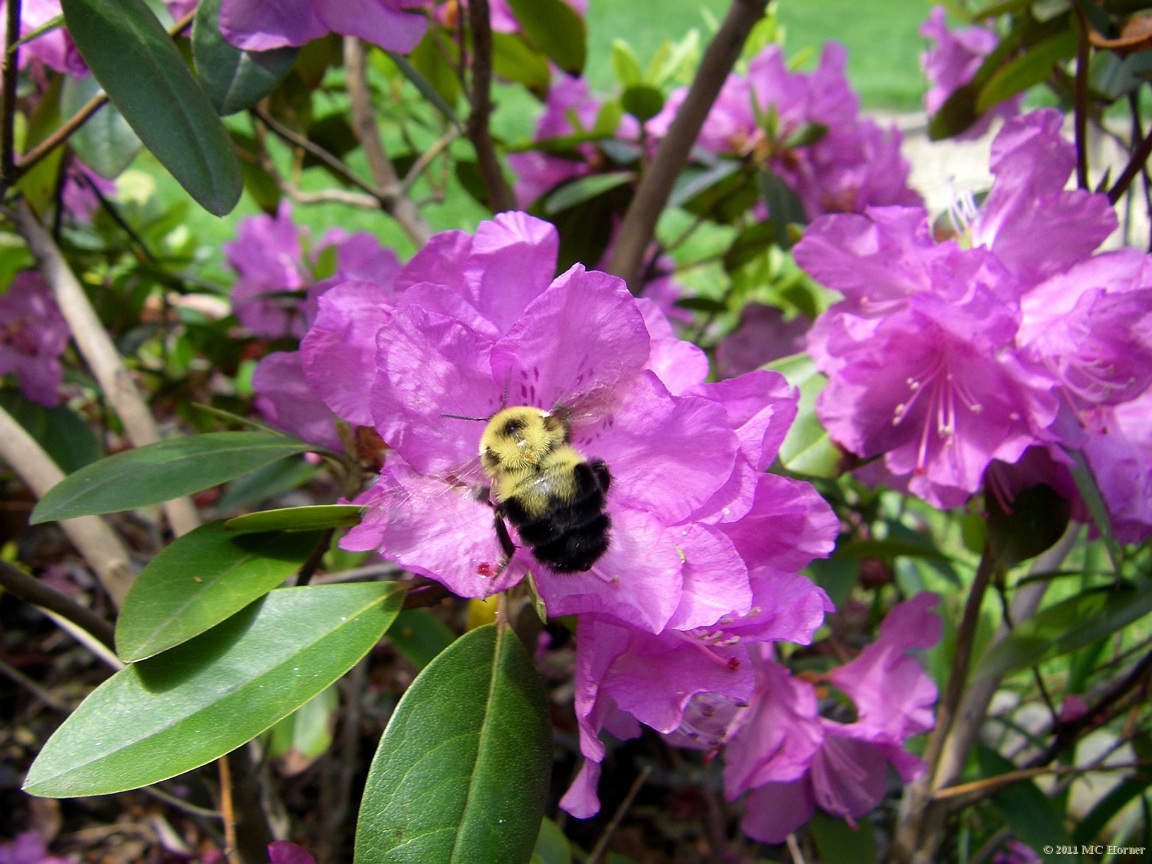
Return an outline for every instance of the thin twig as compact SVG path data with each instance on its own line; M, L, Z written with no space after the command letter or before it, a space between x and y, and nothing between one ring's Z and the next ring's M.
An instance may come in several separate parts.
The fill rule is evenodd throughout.
M0 586L25 602L49 610L78 625L108 647L114 647L114 628L112 624L93 612L6 561L0 560Z
M95 312L86 294L51 236L35 216L26 201L20 199L14 209L14 220L17 228L40 265L40 270L50 286L79 350L123 424L128 439L137 447L157 442L161 439L159 428L147 404L134 383L122 359ZM199 517L190 499L185 497L173 499L162 505L173 531L179 536L199 526Z
M44 139L22 156L15 166L15 178L22 176L64 142L88 121L109 99L107 93L101 92L91 97L79 110ZM168 31L170 36L177 36L190 25L195 15L195 10L180 18Z
M0 196L5 195L18 178L15 170L15 116L17 95L19 48L16 44L20 37L21 0L8 0L6 8L6 36L3 56L0 60L0 81L2 85L0 92Z
M241 860L238 850L235 819L232 797L232 782L229 756L225 754L216 760L220 787L220 809L222 817L225 836L225 854L230 864L241 864Z
M416 206L406 195L382 141L372 105L371 92L367 79L367 67L364 43L359 38L348 36L344 41L346 84L350 101L354 130L369 163L369 169L377 186L386 197L382 198L382 206L397 222L414 243L422 247L433 233Z
M1082 9L1076 4L1077 22L1077 48L1074 84L1074 134L1077 157L1077 184L1079 189L1089 189L1089 170L1087 160L1088 81L1089 63L1089 52L1088 23Z
M609 271L625 279L636 292L645 252L654 234L658 218L665 206L677 175L685 164L699 132L736 61L751 29L764 15L769 0L733 0L727 16L705 52L698 71L681 106L649 167L645 172L622 223Z
M586 864L598 864L605 852L612 837L639 791L651 773L651 766L645 765L641 770L631 786L623 800L586 860Z
M51 709L59 713L67 713L71 711L73 706L65 703L58 699L26 675L0 658L0 674L4 675L28 691Z
M400 190L401 195L407 197L412 187L431 163L454 141L458 139L462 133L458 127L453 126L432 145L428 148L415 160L401 183Z
M488 0L469 0L467 5L472 48L471 52L469 101L470 112L467 124L467 134L472 143L492 211L496 213L516 209L515 198L502 170L489 129L489 120L492 108L491 97L492 61L492 38Z
M323 203L333 203L365 209L380 210L380 203L377 197L370 195L342 189L327 189L314 192L305 191L280 177L279 188L293 202L307 205Z

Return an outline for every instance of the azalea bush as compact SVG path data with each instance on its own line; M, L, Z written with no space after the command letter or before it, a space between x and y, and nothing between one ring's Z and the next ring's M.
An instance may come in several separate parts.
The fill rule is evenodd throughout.
M951 190L945 212L928 211L896 124L866 115L847 77L845 47L789 45L766 0L734 0L725 18L643 58L622 39L612 42L613 89L598 93L586 80L585 6L575 0L302 0L273 4L237 0L6 0L0 117L0 440L7 519L1 563L7 824L0 862L114 860L216 862L997 861L1127 860L1152 848L1148 687L1152 681L1152 300L1146 14L1123 3L1010 3L925 10L923 72L931 137L988 141L988 184ZM579 511L594 553L564 560L545 550ZM509 490L508 462L553 496Z

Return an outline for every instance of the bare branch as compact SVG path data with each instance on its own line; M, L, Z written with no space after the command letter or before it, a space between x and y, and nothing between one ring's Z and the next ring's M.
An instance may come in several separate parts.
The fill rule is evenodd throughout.
M733 0L727 16L705 52L698 71L680 108L649 167L645 172L622 223L609 271L625 279L635 292L640 278L644 255L654 235L658 218L666 204L674 181L686 162L699 132L736 61L751 29L764 15L769 0Z
M472 39L471 65L470 108L467 131L477 156L478 166L494 213L516 209L515 198L501 168L489 130L489 119L492 108L490 96L492 71L492 38L488 0L468 0L469 23Z

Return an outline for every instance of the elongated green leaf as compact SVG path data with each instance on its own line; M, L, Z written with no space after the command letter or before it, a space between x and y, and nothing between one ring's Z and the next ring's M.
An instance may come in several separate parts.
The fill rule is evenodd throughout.
M240 476L282 457L311 450L315 447L289 437L251 431L213 433L170 439L117 454L89 465L68 476L45 494L32 513L32 524L84 515L107 513L154 504L209 488Z
M571 846L566 836L553 820L546 818L542 821L532 860L533 864L572 864L572 851Z
M1015 496L1010 513L1002 506L998 497L993 495L986 496L988 541L997 561L1004 566L1010 566L1034 557L1054 545L1064 533L1070 518L1071 506L1067 499L1059 495L1047 483L1027 488Z
M606 174L599 174L578 178L561 186L546 199L544 206L545 213L551 215L597 197L616 188L629 184L636 176L631 172L613 172Z
M991 676L1026 668L1081 648L1109 636L1152 611L1152 585L1145 581L1137 586L1126 585L1095 588L1049 606L1016 627L1012 634L990 651L980 664L977 676Z
M334 717L339 708L339 698L336 687L331 686L273 726L268 737L268 755L278 761L280 770L289 776L293 776L301 772L327 751L333 740Z
M440 655L422 672L400 701L373 760L362 802L356 840L355 864L449 864L517 864L529 861L540 829L548 783L551 749L545 696L529 655L510 630L487 625L465 635Z
M244 744L305 703L350 669L384 634L403 602L403 591L387 582L303 587L275 591L208 632L161 655L127 667L96 689L50 738L29 771L24 788L30 794L45 797L69 797L108 794L152 784L196 768Z
M209 212L220 216L232 211L243 188L240 167L228 135L207 96L195 80L173 42L142 0L62 0L61 4L70 35L97 80L140 139L190 195Z
M320 532L293 534L271 533L237 535L227 532L221 523L210 523L174 540L141 571L125 599L116 627L116 644L119 657L126 662L138 661L180 644L210 629L276 587L301 566L320 539Z
M445 624L425 609L409 609L401 612L389 632L388 641L414 665L422 669L453 643L455 635Z
M873 830L855 828L843 820L830 817L821 812L817 812L811 821L810 825L820 856L820 860L826 864L874 864L877 860L877 850Z
M980 91L976 101L976 112L982 113L994 105L1048 79L1052 74L1053 64L1072 58L1076 54L1077 34L1072 27L1063 32L1030 47L1027 53L1013 60L995 74Z
M221 0L201 0L197 10L192 33L193 56L200 82L218 114L227 115L250 107L270 92L290 70L298 53L298 48L288 47L260 52L245 51L227 43L219 29L219 12Z
M143 144L113 104L105 104L72 135L69 142L76 155L89 167L102 177L112 179L124 171L140 151ZM84 104L101 91L101 87L91 75L78 79L66 75L62 81L60 99L61 114L66 117L76 114Z
M279 531L291 532L320 530L331 528L348 527L358 524L365 508L355 505L312 505L297 507L276 509L247 514L227 520L224 524L225 531L237 534L252 532Z
M559 67L570 74L577 75L582 72L586 57L586 38L584 21L569 5L561 0L509 0L509 4L524 33Z
M1033 781L1022 780L1002 788L992 796L998 811L1011 827L1013 835L1033 850L1043 855L1042 860L1054 864L1068 860L1066 855L1055 853L1054 847L1067 847L1072 842L1062 816L1054 801L1043 794ZM987 778L1014 770L1016 766L998 753L978 742L977 754L982 776Z

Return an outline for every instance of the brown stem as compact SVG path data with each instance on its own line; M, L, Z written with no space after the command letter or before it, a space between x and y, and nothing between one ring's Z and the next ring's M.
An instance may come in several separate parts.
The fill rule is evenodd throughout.
M20 37L21 0L7 0L6 13L6 37L3 56L0 60L0 80L3 86L0 92L0 195L4 194L19 178L14 169L15 147L15 115L17 95L19 49L16 44Z
M657 220L666 204L675 179L685 164L699 132L737 59L750 30L763 16L770 0L733 0L727 16L707 49L683 103L642 180L624 217L609 272L625 279L633 291L637 292L645 252L654 235Z
M357 38L349 36L344 39L346 86L350 99L354 131L365 153L374 182L383 195L381 199L385 210L395 219L410 238L418 245L426 243L432 232L415 205L406 195L383 144L372 105L371 92L367 82L367 68L364 42Z
M6 561L0 560L0 586L25 602L53 612L81 627L107 647L112 648L114 644L114 629L112 624L86 607L82 606Z
M489 120L492 108L490 97L492 70L492 38L488 0L468 0L468 10L472 44L471 63L470 114L467 125L467 132L476 153L480 172L494 213L515 209L516 205L512 191L503 173L489 129Z
M38 261L41 272L51 287L57 303L69 326L73 339L121 421L129 440L137 447L157 442L161 439L159 428L147 404L134 383L120 355L105 330L82 287L52 237L35 216L25 200L16 203L14 218L17 229ZM190 499L185 497L171 500L162 505L173 531L179 536L199 526L199 517Z
M1128 162L1120 176L1109 190L1108 195L1110 201L1114 206L1125 193L1134 178L1140 173L1152 152L1152 128L1148 134L1144 137L1137 149L1132 154Z

